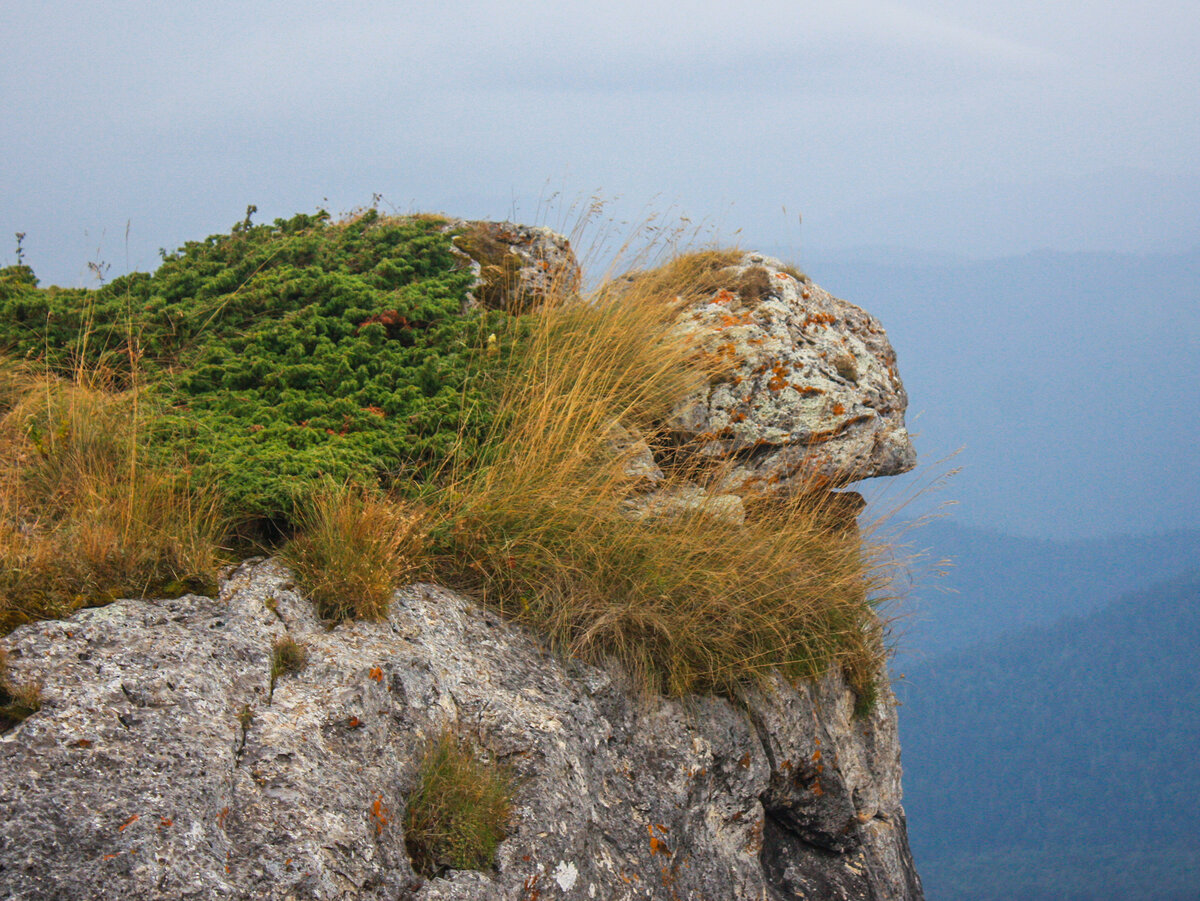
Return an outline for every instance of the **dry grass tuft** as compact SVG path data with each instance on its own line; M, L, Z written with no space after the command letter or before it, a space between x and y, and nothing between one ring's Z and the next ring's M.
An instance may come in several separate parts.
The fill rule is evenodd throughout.
M448 869L483 869L492 865L497 846L505 836L511 811L514 780L508 767L481 762L469 743L447 730L429 745L421 764L417 784L408 797L404 829L406 845L416 871L427 878L433 878Z
M39 710L41 706L41 697L40 688L35 684L16 685L9 679L7 653L0 648L0 733L7 731Z
M685 303L706 297L722 289L737 290L737 280L725 270L740 263L744 252L734 249L716 249L683 254L652 270L634 273L627 277L635 293L646 298L681 298Z
M864 697L870 693L883 655L879 624L869 599L884 583L880 562L855 531L837 527L830 494L819 489L785 498L746 497L744 523L729 522L725 498L675 506L671 516L631 516L636 479L607 439L614 422L641 430L667 472L660 489L668 494L716 480L694 462L694 454L673 455L672 437L660 425L675 402L721 373L721 364L700 352L693 339L673 325L688 284L718 277L734 253L709 252L684 258L579 303L550 305L528 321L507 376L490 464L462 474L447 492L443 576L476 592L489 604L545 633L562 652L595 661L615 657L649 690L731 692L775 668L797 678L841 666Z
M386 615L394 590L418 572L424 545L424 519L415 506L372 495L348 486L324 490L315 496L307 513L301 516L301 532L283 549L283 557L294 569L323 618L338 623L350 618L378 619Z
M101 387L8 369L0 384L0 634L25 622L65 616L79 607L105 603L121 596L143 596L156 592L174 593L211 586L224 525L214 495L192 484L187 469L147 458L138 438L144 401L136 391L112 392Z
M273 643L272 649L270 675L270 693L272 697L278 679L286 675L292 675L303 671L308 663L308 655L307 648L288 634Z

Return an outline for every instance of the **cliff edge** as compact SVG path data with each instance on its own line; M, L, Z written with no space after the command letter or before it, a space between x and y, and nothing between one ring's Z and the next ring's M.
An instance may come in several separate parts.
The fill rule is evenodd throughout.
M62 899L200 898L625 899L917 899L923 896L907 847L894 704L889 694L856 719L852 692L836 674L793 687L778 680L748 695L744 708L713 697L641 700L608 672L550 655L531 634L447 590L422 583L398 593L384 622L348 622L331 630L318 620L286 569L269 560L244 563L224 580L219 597L120 601L58 621L23 626L4 640L15 675L43 683L43 708L0 739L0 897ZM400 823L425 742L449 725L465 731L492 757L511 764L519 780L512 825L491 872L453 871L426 882L413 873ZM272 684L271 646L287 634L308 646L309 666Z

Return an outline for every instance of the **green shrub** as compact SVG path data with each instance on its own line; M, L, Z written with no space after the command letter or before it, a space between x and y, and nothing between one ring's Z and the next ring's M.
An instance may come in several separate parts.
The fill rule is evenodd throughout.
M511 811L514 779L508 767L481 761L472 746L449 730L430 743L422 760L415 787L408 796L404 827L406 845L416 871L427 878L433 878L448 869L484 869L492 865L497 847L506 834Z
M320 478L416 490L455 452L466 452L487 421L486 391L478 369L468 378L496 313L477 314L464 308L472 276L437 218L383 219L371 211L352 221L334 225L326 214L302 215L259 227L242 223L230 233L191 243L165 258L155 274L133 273L95 290L38 289L22 267L8 267L0 276L0 349L20 358L37 358L55 372L102 371L127 384L140 379L164 402L165 412L148 425L154 447L187 454L198 475L215 480L229 510L242 518L286 524L296 503Z

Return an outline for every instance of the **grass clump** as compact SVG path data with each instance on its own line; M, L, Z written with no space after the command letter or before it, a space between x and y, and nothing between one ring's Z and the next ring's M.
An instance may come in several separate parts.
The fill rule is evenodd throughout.
M424 535L423 519L414 505L348 486L320 490L300 517L300 531L283 549L283 558L294 568L301 583L316 605L319 616L336 623L352 618L376 619L385 616L393 593L405 581L415 576L422 562Z
M277 640L272 647L271 669L270 674L272 688L279 677L300 672L307 666L308 659L306 646L296 641L289 635Z
M41 706L41 695L39 687L32 683L21 685L14 684L9 677L7 654L0 648L0 734L7 731L39 710Z
M421 762L416 785L408 796L404 827L406 845L415 871L430 879L449 869L485 869L492 865L497 847L506 835L512 804L514 777L507 767L481 761L472 745L448 730L430 742Z
M0 634L28 621L65 616L79 607L106 603L118 597L211 588L225 526L215 494L205 489L182 462L143 448L140 422L151 413L138 390L112 391L101 385L31 374L19 367L8 364L0 381Z
M840 666L861 694L870 694L884 652L871 598L883 583L880 564L855 531L836 527L829 493L817 487L785 497L744 496L744 522L729 521L724 500L711 489L720 477L664 427L667 412L684 395L722 377L722 364L703 353L676 323L686 280L719 273L733 253L704 252L579 303L545 308L519 342L506 375L489 464L466 472L454 486L442 561L445 577L547 635L562 652L595 661L618 659L648 689L677 695L696 690L731 694L774 668L795 679ZM671 507L672 515L630 515L635 494L627 459L604 451L613 422L640 430L667 472L659 496L701 487L707 500Z

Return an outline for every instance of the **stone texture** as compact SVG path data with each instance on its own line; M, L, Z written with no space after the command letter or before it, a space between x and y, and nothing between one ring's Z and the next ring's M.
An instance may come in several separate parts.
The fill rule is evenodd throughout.
M540 305L553 291L566 296L578 291L581 279L580 266L567 238L545 227L523 225L509 222L456 220L449 221L446 227L460 232L453 243L476 273L477 281L472 293L473 302L489 308L518 312Z
M684 311L682 327L699 330L705 347L731 361L729 375L703 393L687 398L675 411L670 424L683 439L698 440L703 454L731 464L730 488L786 486L802 475L821 475L837 484L906 472L915 465L915 454L903 421L908 399L896 368L896 356L879 322L858 307L833 296L772 258L749 253L727 271L731 288L718 291Z
M919 899L922 893L906 845L894 708L889 694L867 718L854 720L852 694L836 675L796 687L779 682L750 696L744 709L719 698L637 699L608 671L552 657L530 635L446 589L422 584L398 592L388 619L326 628L294 589L290 573L272 561L248 561L224 581L217 600L193 596L152 602L124 600L64 620L26 625L3 639L15 680L41 682L44 707L0 738L0 898L51 899L251 898L256 899L674 899ZM425 882L411 870L401 833L405 799L426 740L451 724L497 758L512 763L521 779L510 832L490 872L456 872ZM270 685L270 645L286 633L307 646L309 666Z

